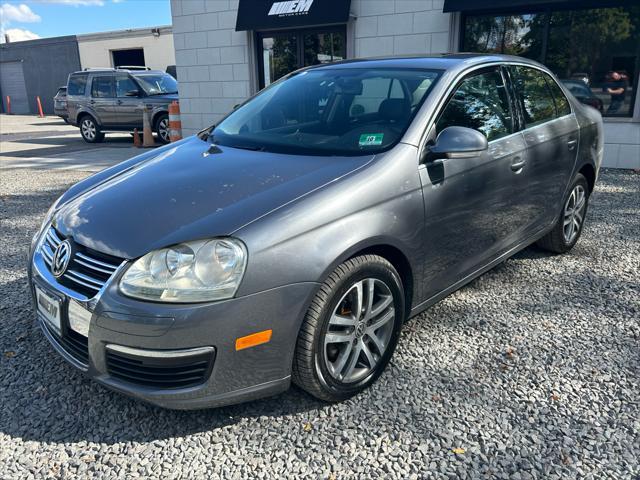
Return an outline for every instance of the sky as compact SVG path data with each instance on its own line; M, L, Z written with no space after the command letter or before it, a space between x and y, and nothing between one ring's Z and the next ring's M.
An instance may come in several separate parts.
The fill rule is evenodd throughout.
M0 0L0 42L4 42L6 33L12 42L40 38L134 28L167 25L171 25L170 0L17 0Z

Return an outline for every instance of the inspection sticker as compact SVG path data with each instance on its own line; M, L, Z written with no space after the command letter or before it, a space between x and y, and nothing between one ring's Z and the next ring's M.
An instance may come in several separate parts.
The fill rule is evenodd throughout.
M359 146L378 146L382 144L384 135L383 133L378 133L374 134L362 134L359 139Z

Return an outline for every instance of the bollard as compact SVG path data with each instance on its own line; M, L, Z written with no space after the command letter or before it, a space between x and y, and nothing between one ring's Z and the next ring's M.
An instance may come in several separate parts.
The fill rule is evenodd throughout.
M170 142L174 142L178 141L182 139L182 135L180 113L179 103L177 101L173 101L169 106L169 122L170 138Z
M11 101L10 96L7 95L6 98L6 113L9 115L11 115Z
M142 144L139 134L139 133L137 128L134 128L133 135L133 143L134 147L139 148L143 145Z
M151 123L149 117L149 110L146 105L143 110L143 147L155 147L155 140L154 140L151 128Z
M44 118L44 115L42 107L41 100L39 96L36 97L37 103L39 116L40 118Z

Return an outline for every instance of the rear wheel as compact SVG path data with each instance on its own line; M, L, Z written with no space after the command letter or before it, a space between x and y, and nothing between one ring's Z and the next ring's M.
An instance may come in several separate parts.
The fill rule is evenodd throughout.
M293 379L296 384L317 398L329 401L339 401L357 394L375 382L385 369L395 349L404 317L404 294L399 275L391 264L383 258L375 255L364 255L349 260L337 268L322 285L307 313L297 341L293 370Z
M157 118L155 128L157 136L161 143L166 144L170 142L169 118L167 114L162 114Z
M577 174L574 180L567 196L564 202L562 211L553 229L546 235L537 242L539 246L547 250L557 253L565 253L572 249L581 235L587 210L589 197L589 186L585 177L581 174Z
M103 141L104 137L104 133L101 132L100 128L93 118L89 115L82 117L80 124L80 130L82 137L86 142L91 143L98 143Z

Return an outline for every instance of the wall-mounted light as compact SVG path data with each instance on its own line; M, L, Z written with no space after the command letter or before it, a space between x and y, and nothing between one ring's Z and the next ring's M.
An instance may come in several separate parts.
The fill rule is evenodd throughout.
M154 37L159 37L160 35L160 29L158 28L153 28L151 31Z

